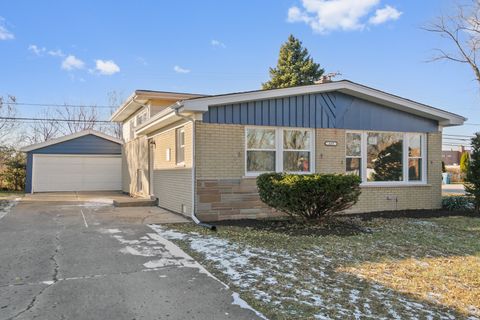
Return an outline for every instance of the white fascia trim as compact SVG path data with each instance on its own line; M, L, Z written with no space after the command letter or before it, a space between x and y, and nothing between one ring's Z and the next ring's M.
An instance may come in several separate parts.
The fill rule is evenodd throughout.
M147 100L145 99L140 99L136 93L134 93L112 114L109 120L109 121L116 122L122 122L129 118L132 114L136 112L143 104L147 102ZM131 107L132 107L136 110L130 112L125 115L124 114L126 110Z
M162 128L164 126L173 122L181 119L180 117L176 116L175 111L173 108L170 107L160 112L150 119L145 123L134 131L136 135L140 135L147 134Z
M205 95L184 93L164 92L155 92L140 90L136 90L133 94L128 97L110 117L110 121L117 122L121 122L126 120L142 106L152 99L158 99L179 100L202 97ZM134 111L127 112L129 107L133 107ZM124 115L125 111L127 113Z
M279 98L296 95L337 91L345 93L390 107L421 116L439 121L440 125L445 126L460 125L464 123L467 119L459 115L435 108L390 94L358 84L348 81L340 81L336 82L287 88L230 94L182 101L185 111L199 111L203 112L208 111L208 106L246 102L248 101L266 99Z
M99 137L122 145L124 141L111 136L95 130L85 130L80 132L79 132L58 138L54 139L44 142L35 144L21 148L20 151L25 152L34 151L32 150L40 149L52 145L60 143L78 138L83 136L90 135L94 135Z
M173 106L170 106L159 112L145 122L141 125L136 128L136 132L138 132L144 129L145 128L150 126L167 115L175 111L174 110Z

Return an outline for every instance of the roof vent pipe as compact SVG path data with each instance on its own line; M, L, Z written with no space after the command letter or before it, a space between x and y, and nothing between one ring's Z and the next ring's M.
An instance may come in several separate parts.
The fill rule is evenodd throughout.
M195 152L195 121L192 117L188 117L180 114L179 110L182 106L182 102L177 102L174 108L176 116L180 117L192 123L192 206L191 217L194 222L198 225L209 229L215 232L217 229L215 225L208 224L200 221L196 215L195 211L195 207L196 181L196 175Z
M333 73L328 73L324 75L321 76L319 80L318 80L313 83L318 84L329 83L333 81L333 77L334 78L341 75L341 73L337 72L331 72Z

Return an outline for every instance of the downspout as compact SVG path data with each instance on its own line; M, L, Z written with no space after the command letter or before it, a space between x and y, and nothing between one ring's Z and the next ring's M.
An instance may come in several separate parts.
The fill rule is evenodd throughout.
M194 118L186 116L180 114L179 110L182 106L182 102L177 102L175 108L174 106L175 115L188 121L192 123L192 206L191 217L194 222L198 225L209 229L213 231L217 229L215 225L208 224L200 221L196 215L195 211L196 203L195 205L196 183L196 165L195 161L196 155L195 149L196 149L195 120Z

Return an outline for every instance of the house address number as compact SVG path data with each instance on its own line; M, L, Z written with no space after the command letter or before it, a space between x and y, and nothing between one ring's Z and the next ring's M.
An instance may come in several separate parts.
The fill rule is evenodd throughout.
M325 141L325 146L337 146L337 141Z

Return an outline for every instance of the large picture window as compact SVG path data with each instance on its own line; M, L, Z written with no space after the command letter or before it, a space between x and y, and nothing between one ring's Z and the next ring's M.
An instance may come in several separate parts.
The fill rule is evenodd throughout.
M425 159L424 155L426 146L424 134L416 133L375 132L346 132L346 160L345 164L346 173L359 175L364 183L380 184L384 183L425 182Z
M265 172L290 172L307 173L312 171L313 137L310 129L276 128L269 128L254 127L246 129L246 167L247 175L254 175Z
M367 132L367 181L403 181L403 134L395 133L383 133Z

